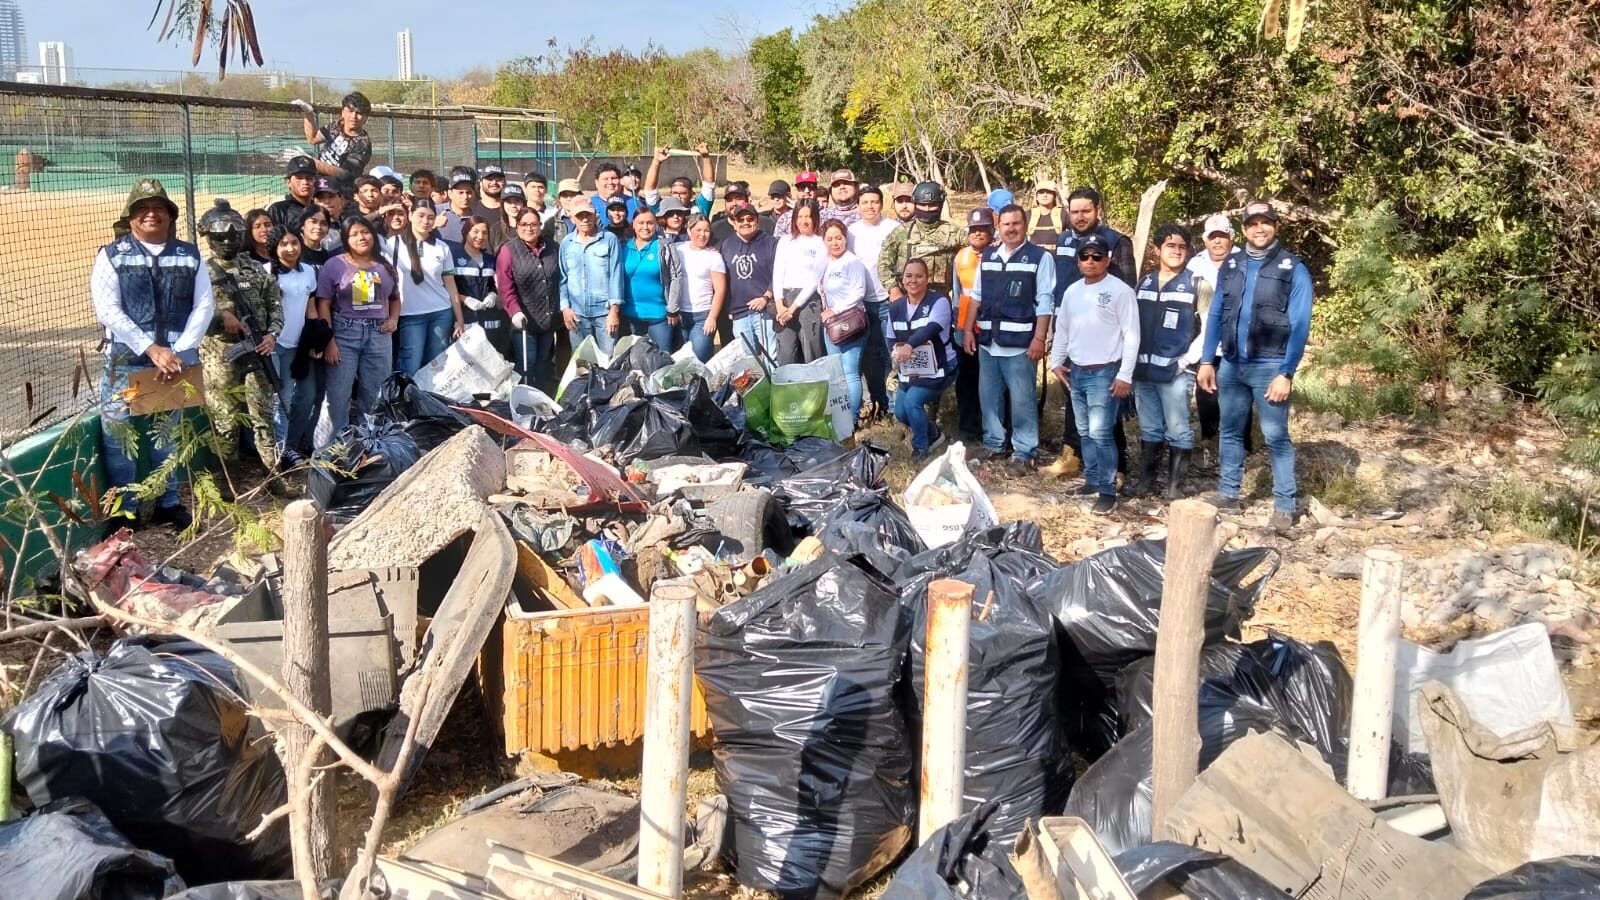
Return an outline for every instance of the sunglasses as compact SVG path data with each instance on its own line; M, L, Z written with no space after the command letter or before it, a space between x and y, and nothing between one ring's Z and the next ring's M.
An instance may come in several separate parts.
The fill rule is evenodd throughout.
M1094 262L1103 261L1108 258L1105 254L1097 253L1085 253L1078 256L1079 261L1084 262Z

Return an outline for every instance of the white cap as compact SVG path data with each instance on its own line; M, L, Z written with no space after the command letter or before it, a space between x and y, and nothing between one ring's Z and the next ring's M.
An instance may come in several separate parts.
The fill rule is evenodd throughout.
M369 172L369 176L378 179L382 179L388 177L399 177L397 173L390 167L385 165L380 165L372 168Z
M1218 232L1223 232L1232 238L1234 231L1230 219L1224 214L1218 213L1207 217L1203 224L1202 238L1207 237Z

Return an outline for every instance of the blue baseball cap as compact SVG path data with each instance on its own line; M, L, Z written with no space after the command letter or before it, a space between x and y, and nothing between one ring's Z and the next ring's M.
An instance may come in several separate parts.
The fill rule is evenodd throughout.
M987 204L989 208L997 212L1006 206L1015 203L1014 193L1004 188L996 188L990 192L987 198Z

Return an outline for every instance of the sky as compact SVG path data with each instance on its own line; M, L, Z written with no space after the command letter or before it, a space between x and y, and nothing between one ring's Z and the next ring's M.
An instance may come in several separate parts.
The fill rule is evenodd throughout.
M460 0L444 2L417 0L254 0L252 7L267 68L298 74L349 77L394 77L396 72L395 32L411 28L415 73L451 78L473 68L492 68L517 56L544 51L551 37L562 45L576 44L593 35L600 47L623 46L636 51L652 41L670 52L739 42L729 31L742 31L746 39L788 27L803 28L814 15L827 11L827 0L701 0L692 4L670 0L612 0L602 4L566 2L513 3ZM155 42L159 26L144 30L158 0L19 0L26 26L30 60L36 63L38 42L57 39L68 43L74 66L82 68L175 70L188 68L192 46L186 42ZM215 71L214 52L209 48L198 69L209 74ZM506 14L518 6L531 11L520 16ZM601 6L608 12L604 19L592 13Z

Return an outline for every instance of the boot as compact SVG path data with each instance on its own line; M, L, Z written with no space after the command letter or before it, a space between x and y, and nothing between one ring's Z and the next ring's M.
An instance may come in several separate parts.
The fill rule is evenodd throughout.
M1187 476L1191 451L1190 449L1169 448L1169 457L1167 499L1180 499L1186 495L1183 489L1183 483Z
M1129 492L1133 496L1144 497L1155 493L1159 474L1161 451L1164 445L1160 442L1141 442L1140 474L1135 484Z

